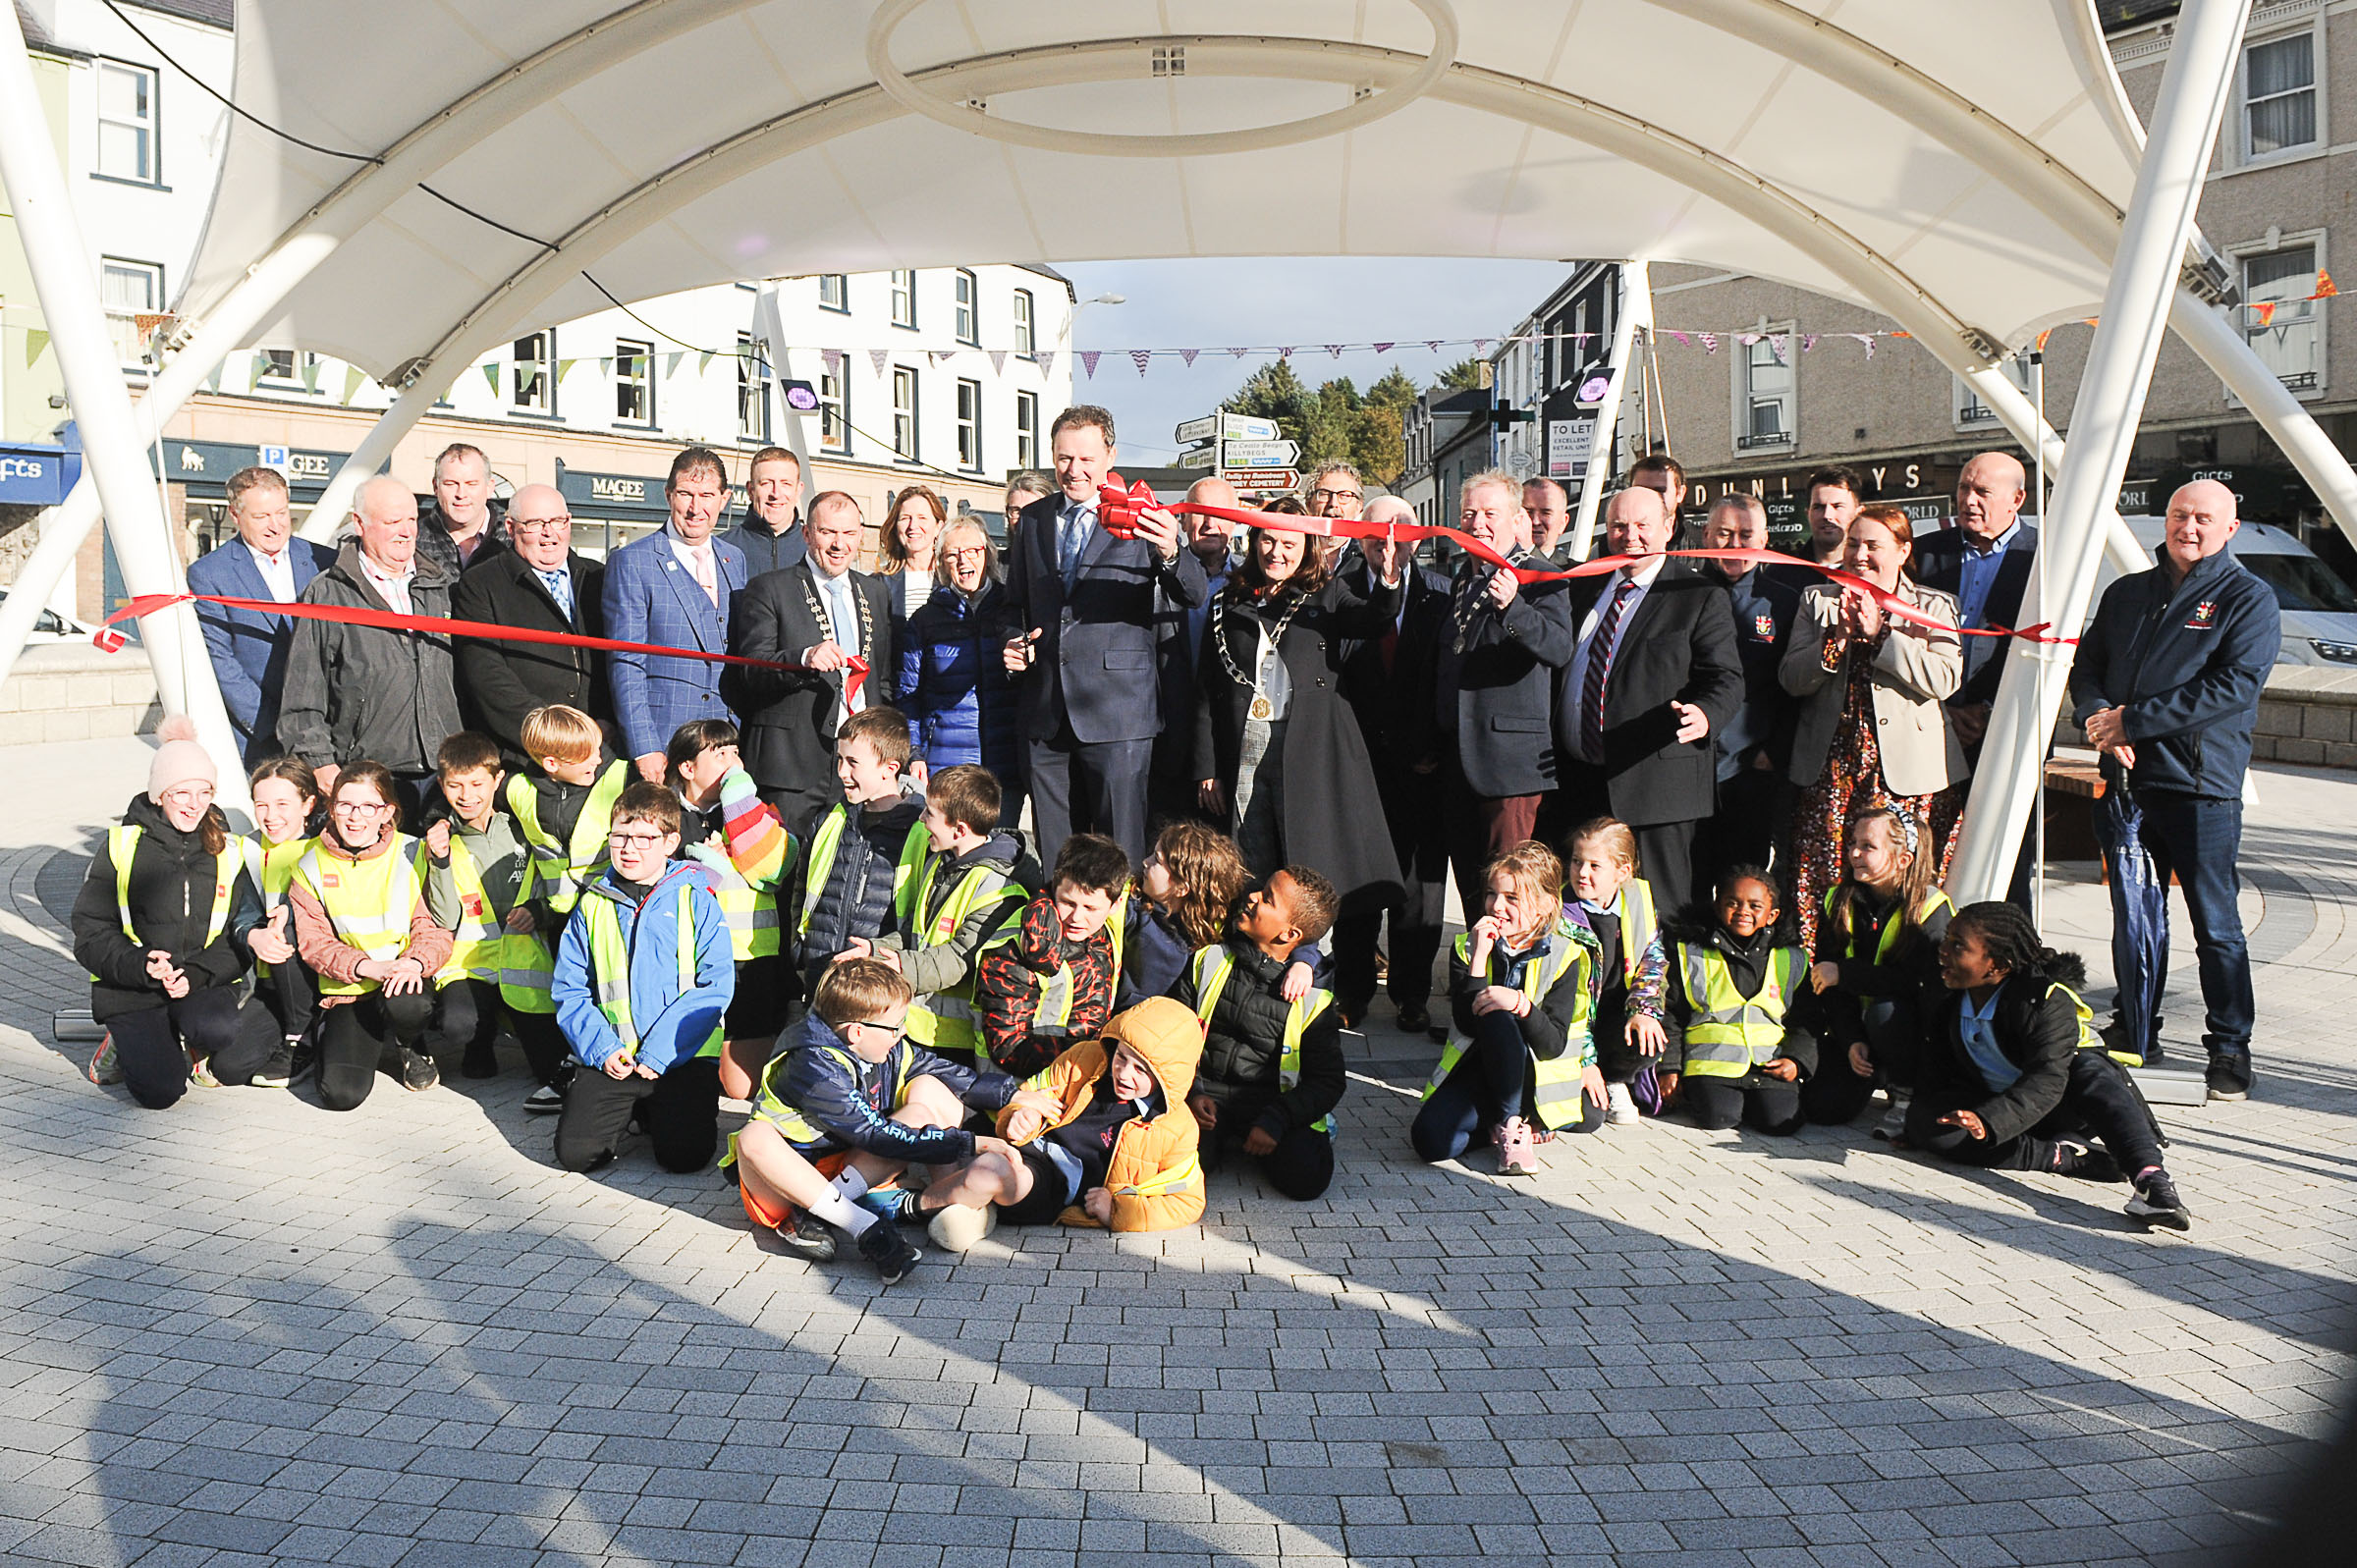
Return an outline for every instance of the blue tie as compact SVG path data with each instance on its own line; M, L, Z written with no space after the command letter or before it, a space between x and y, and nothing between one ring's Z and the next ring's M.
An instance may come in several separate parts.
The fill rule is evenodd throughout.
M1064 583L1069 588L1075 578L1081 548L1087 532L1087 510L1081 506L1071 506L1064 514L1060 524L1059 547L1059 568Z
M562 569L544 571L534 568L536 574L544 584L570 622L574 614L574 599L573 586L569 571Z

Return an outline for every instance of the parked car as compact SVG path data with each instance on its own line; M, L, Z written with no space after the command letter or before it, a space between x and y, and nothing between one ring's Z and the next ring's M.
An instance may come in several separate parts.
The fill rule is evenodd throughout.
M27 645L89 641L93 629L51 609L43 609L39 614L27 638ZM7 588L0 588L0 603L4 603L8 594Z

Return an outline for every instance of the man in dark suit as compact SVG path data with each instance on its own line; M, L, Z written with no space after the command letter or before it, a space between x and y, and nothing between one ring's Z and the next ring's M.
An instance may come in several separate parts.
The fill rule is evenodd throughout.
M1404 1031L1429 1029L1434 963L1443 934L1448 866L1440 745L1430 685L1436 666L1436 641L1447 624L1450 598L1447 578L1413 564L1414 544L1366 539L1344 567L1371 599L1374 579L1405 569L1405 590L1398 615L1383 635L1353 644L1345 654L1340 681L1361 730L1403 886L1402 898L1390 908L1389 972L1385 987ZM1376 990L1375 959L1385 909L1338 917L1333 946L1338 1002L1349 1019L1363 1019ZM1414 523L1416 515L1403 500L1386 495L1367 505L1369 522Z
M551 485L527 484L513 495L505 521L511 548L479 554L451 593L454 618L546 631L604 636L601 597L604 567L571 551L572 521L565 499ZM511 770L529 762L521 742L524 717L536 707L558 703L577 708L610 727L613 717L601 652L564 645L462 637L455 642L456 676L462 714L469 727L496 739Z
M808 666L795 672L734 667L729 674L729 692L743 721L741 758L759 788L794 833L805 838L814 818L843 797L836 770L835 739L842 723L853 712L890 703L898 666L891 622L891 591L883 579L853 569L862 535L862 518L855 499L834 490L813 498L805 519L808 555L794 566L757 575L735 599L730 651L743 656ZM856 691L850 690L848 661L865 659L870 673Z
M1720 582L1685 564L1663 558L1674 525L1660 491L1633 486L1611 497L1604 510L1607 554L1640 559L1607 576L1578 582L1571 598L1578 642L1558 685L1557 739L1567 760L1563 794L1567 827L1608 812L1634 829L1642 869L1662 908L1676 907L1695 894L1691 853L1695 829L1716 806L1716 762L1711 736L1730 720L1742 700L1743 680L1728 594Z
M1557 754L1552 729L1554 674L1572 654L1574 633L1562 580L1521 584L1514 572L1468 554L1451 581L1444 622L1435 637L1433 706L1441 754L1450 862L1465 911L1482 909L1487 863L1514 843L1534 836L1541 797L1557 783ZM1460 489L1460 526L1482 544L1516 565L1554 570L1551 561L1531 556L1531 538L1515 479L1493 469L1467 478Z
M187 573L193 594L291 603L335 558L334 550L294 536L287 481L273 469L249 466L231 475L224 486L238 536L192 564ZM220 690L249 765L278 754L277 720L295 620L287 616L199 603L194 607Z
M1793 791L1786 778L1798 703L1782 686L1779 673L1782 653L1799 609L1803 584L1793 568L1737 561L1707 563L1705 569L1727 585L1743 677L1742 701L1716 733L1717 808L1697 847L1697 885L1737 863L1769 867L1783 843ZM1757 496L1727 493L1709 509L1702 539L1705 548L1767 551L1770 537L1765 510Z
M1006 668L1019 676L1035 833L1041 862L1049 864L1073 832L1110 835L1138 862L1146 851L1148 775L1153 741L1164 725L1156 656L1156 609L1189 609L1207 601L1203 563L1183 546L1178 517L1159 508L1142 513L1135 538L1117 539L1098 524L1098 486L1117 459L1112 414L1101 406L1075 405L1056 416L1050 435L1059 493L1026 507L1011 546L1004 630Z
M1957 601L1960 624L1967 629L2018 625L2022 601L2032 573L2039 529L2018 517L2026 496L2026 473L2020 461L2006 453L1992 451L1973 457L1959 473L1953 526L1917 535L1913 573L1922 585L1948 594ZM1947 701L1950 720L1970 763L1976 762L2010 643L2010 638L1969 637L1964 639L1965 675L1961 686Z

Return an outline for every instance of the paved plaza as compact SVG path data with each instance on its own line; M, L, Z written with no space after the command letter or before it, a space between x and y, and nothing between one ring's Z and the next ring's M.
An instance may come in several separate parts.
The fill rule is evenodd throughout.
M1930 1166L1846 1128L1781 1141L1655 1123L1554 1144L1535 1182L1411 1162L1404 1130L1430 1052L1379 1027L1353 1051L1342 1170L1324 1202L1296 1206L1224 1173L1201 1226L1151 1236L1006 1230L954 1265L936 1255L888 1293L858 1262L821 1269L760 1247L717 1175L665 1176L638 1146L595 1180L553 1168L549 1121L521 1113L522 1072L409 1096L389 1080L349 1116L278 1090L205 1090L157 1114L79 1076L89 1047L52 1044L51 1010L87 1001L62 927L89 845L144 779L145 747L116 740L11 750L0 868L0 1560L82 1564L1040 1564L1309 1560L1725 1565L2219 1563L2266 1524L2279 1486L2330 1430L2347 1360L2357 1227L2357 778L2267 768L2245 850L2261 1009L2258 1092L2248 1105L2162 1110L2195 1229L2148 1237L2119 1214L2128 1189ZM2049 932L2109 976L2102 891L2080 883L2053 893ZM2198 1040L2188 943L2180 941L2167 1040Z

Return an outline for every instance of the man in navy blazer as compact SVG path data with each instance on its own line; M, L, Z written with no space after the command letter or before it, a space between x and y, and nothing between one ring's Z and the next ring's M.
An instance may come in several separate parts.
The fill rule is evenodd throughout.
M713 535L731 491L721 458L709 448L691 446L674 459L665 489L671 515L663 528L613 553L601 589L607 637L720 654L727 652L731 601L747 580L743 552ZM607 660L611 693L626 748L643 780L660 784L665 777L668 743L679 726L697 719L733 720L720 691L721 663L701 659L615 651Z
M332 549L294 536L287 482L276 470L249 466L231 475L224 488L238 535L191 565L187 574L192 593L290 603L335 559ZM296 623L290 616L198 603L194 607L225 705L243 740L245 758L250 765L277 754L276 730L287 657Z
M1158 508L1142 514L1135 538L1118 539L1098 524L1098 486L1116 458L1113 416L1099 406L1073 406L1056 416L1050 435L1059 493L1025 507L1012 542L1003 631L1007 669L1018 675L1038 854L1051 864L1066 838L1081 831L1110 835L1140 863L1146 850L1148 778L1153 742L1164 723L1156 651L1158 589L1164 610L1201 606L1208 595L1203 564L1183 543L1178 517Z
M1962 627L2018 626L2022 602L2032 573L2038 537L2037 527L2018 518L2026 494L2026 474L2020 460L2005 453L1992 451L1973 457L1959 472L1954 526L1918 534L1914 550L1914 574L1919 583L1956 598ZM1965 637L1965 676L1960 688L1946 701L1950 719L1969 761L1976 761L2012 638Z

